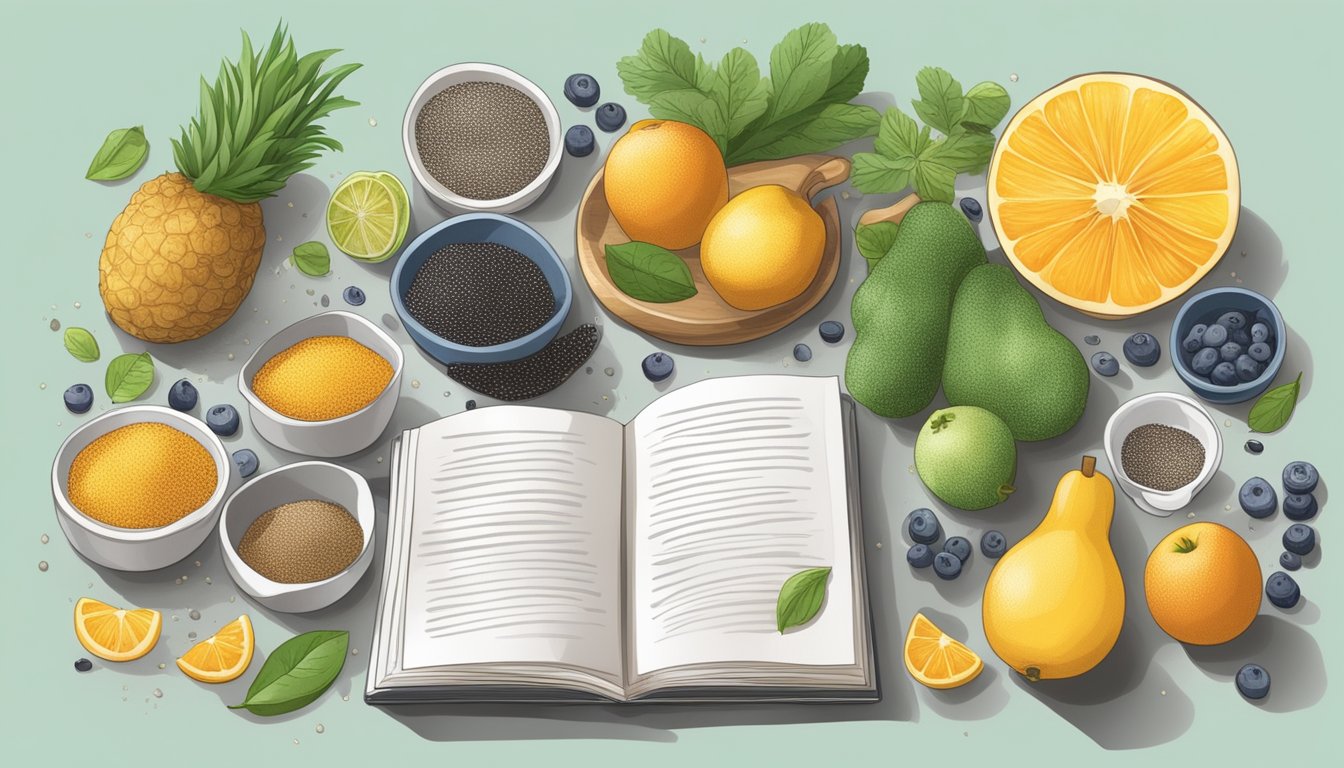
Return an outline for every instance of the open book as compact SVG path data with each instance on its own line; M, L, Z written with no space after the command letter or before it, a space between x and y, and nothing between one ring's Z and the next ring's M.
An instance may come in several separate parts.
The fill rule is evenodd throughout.
M878 697L862 546L852 404L840 394L838 379L769 375L707 380L667 393L626 425L601 416L537 407L505 405L466 411L402 433L394 449L384 572L365 694L368 703L529 700L874 700ZM810 622L778 632L775 604L782 584L800 570L832 567L822 608Z

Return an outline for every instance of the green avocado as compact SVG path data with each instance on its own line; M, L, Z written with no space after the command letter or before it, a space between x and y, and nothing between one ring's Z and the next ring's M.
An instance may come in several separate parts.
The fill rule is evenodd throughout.
M1085 361L1075 345L1048 324L1035 298L1022 287L1009 267L987 263L972 270L960 283L952 310L943 373L943 389L949 404L979 406L1001 417L1017 440L1032 441L1048 439L1066 432L1082 417L1086 404L1090 379Z
M962 278L976 266L986 264L986 254L980 240L963 215L946 202L921 202L910 209L901 223L891 247L855 293L850 310L856 336L847 358L845 382L852 397L881 417L896 418L911 416L928 406L939 388L953 299Z

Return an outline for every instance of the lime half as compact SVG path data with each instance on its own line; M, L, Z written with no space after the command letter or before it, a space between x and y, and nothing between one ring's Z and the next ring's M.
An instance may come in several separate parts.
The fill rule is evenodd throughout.
M334 245L349 257L368 262L379 262L387 259L396 252L403 242L409 226L410 208L408 195L402 183L390 172L361 172L350 175L340 183L331 196L326 213L327 231Z

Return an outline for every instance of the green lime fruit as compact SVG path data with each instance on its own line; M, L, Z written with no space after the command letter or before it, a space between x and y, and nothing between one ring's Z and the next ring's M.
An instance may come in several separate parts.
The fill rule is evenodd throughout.
M1004 421L989 411L975 406L957 406L936 410L921 428L915 444L915 466L922 481L933 494L951 506L965 510L985 509L1002 502L1013 492L1017 461L1016 447L1012 433Z
M402 245L409 226L410 212L409 198L405 188L397 177L388 172L356 172L344 179L332 194L326 212L327 233L335 246L350 257L367 262L380 262L392 256Z

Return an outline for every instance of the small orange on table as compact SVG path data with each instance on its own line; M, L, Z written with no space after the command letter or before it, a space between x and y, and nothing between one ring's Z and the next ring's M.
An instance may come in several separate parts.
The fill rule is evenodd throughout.
M1201 522L1184 526L1172 532L1154 548L1145 566L1144 585L1146 602L1155 621L1161 629L1178 641L1193 645L1215 645L1230 641L1246 630L1258 614L1263 584L1259 562L1249 544L1230 528L1211 522Z
M212 636L196 644L176 661L178 668L191 678L204 683L223 683L236 679L246 671L254 655L254 641L252 624L245 613L223 627Z
M77 639L86 650L102 659L117 662L131 661L142 657L152 650L160 636L162 625L162 613L148 608L123 609L91 598L83 597L78 600L74 609L74 623Z
M928 687L936 689L951 689L967 684L978 676L983 669L983 660L965 645L947 635L922 613L917 613L912 621L906 637L903 656L907 670L915 680Z

